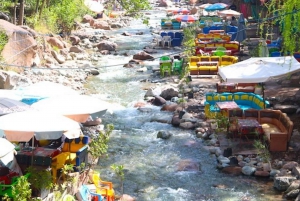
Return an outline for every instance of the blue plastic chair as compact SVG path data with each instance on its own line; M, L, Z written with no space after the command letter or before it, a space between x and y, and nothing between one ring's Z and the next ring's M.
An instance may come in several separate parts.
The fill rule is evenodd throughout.
M271 57L280 57L281 55L281 53L277 51L276 52L272 52L271 55Z
M208 27L204 27L202 30L204 34L208 34L210 30L210 28Z
M183 33L181 32L175 32L174 37L174 38L178 38L183 39Z
M267 46L269 48L279 48L280 49L281 48L281 44L282 40L279 36L278 39L274 41L273 40L270 45L269 43Z
M98 201L102 201L103 199L101 195L96 193L91 192L87 186L86 185L82 185L79 192L81 197L82 201L88 201L90 196L95 197L96 197L96 200Z
M172 40L175 36L174 32L168 32L167 35L171 37Z
M163 36L167 36L167 33L165 32L161 32L160 34L163 38Z

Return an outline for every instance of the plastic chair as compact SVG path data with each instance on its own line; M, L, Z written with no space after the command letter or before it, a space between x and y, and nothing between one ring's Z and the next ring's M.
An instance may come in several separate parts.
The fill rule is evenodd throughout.
M172 40L175 36L174 32L168 32L167 35L171 37Z
M91 192L87 186L86 185L82 185L79 191L80 196L82 201L90 201L88 200L102 201L103 199L101 195L96 193Z
M162 43L162 47L165 47L167 43L167 47L171 47L171 43L172 39L171 36L163 36Z
M162 37L167 36L167 33L165 32L161 32L160 34Z
M278 39L274 41L273 41L269 44L267 44L267 47L270 48L276 48L280 49L281 48L281 44L282 40L281 37L278 37Z
M281 55L281 53L277 51L276 52L272 52L271 55L271 57L280 57Z
M202 30L202 31L204 34L208 34L210 30L210 28L208 27L204 27Z
M174 74L181 74L182 70L183 61L182 57L180 60L180 58L178 59L174 59L173 64L173 69L172 70Z
M53 183L56 183L57 181L57 171L63 168L65 164L67 164L68 160L69 162L71 158L71 153L69 152L63 152L61 153L56 156L52 158L51 168L52 172Z
M96 188L96 193L101 195L105 197L107 201L114 201L114 191L112 182L102 181L100 177L99 173L94 173L92 177L93 183L95 184Z

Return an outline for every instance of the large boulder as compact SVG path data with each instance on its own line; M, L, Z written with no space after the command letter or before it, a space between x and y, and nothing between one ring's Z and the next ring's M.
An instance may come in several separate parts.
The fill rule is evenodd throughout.
M284 176L277 176L279 177L275 177L274 182L274 188L280 191L286 191L291 184L292 182L296 180L296 177Z
M110 30L111 30L111 28L109 24L107 23L109 22L103 21L95 21L93 25L93 28L97 29Z
M141 52L140 52L134 55L133 58L133 59L140 60L152 60L155 58L153 56L143 51Z
M56 47L60 49L66 48L65 47L65 46L63 42L60 38L56 37L47 37L46 40L52 47Z
M117 44L113 42L109 41L101 41L101 42L97 44L97 47L99 51L106 50L111 51L115 51L117 47Z
M162 97L167 100L170 100L174 97L178 97L179 92L173 88L168 88L168 89L161 91L163 92L159 95Z
M163 98L159 96L155 96L152 102L153 105L157 106L161 106L165 104L166 102L167 101Z
M7 21L3 20L0 19L0 30L4 31L8 37L8 41L1 53L2 59L3 57L3 62L6 63L19 66L32 66L34 62L38 61L39 59L37 52L37 44L34 38L30 32L15 25Z
M94 22L94 18L93 17L89 15L84 15L86 16L83 16L82 22L84 23L88 23L92 26Z

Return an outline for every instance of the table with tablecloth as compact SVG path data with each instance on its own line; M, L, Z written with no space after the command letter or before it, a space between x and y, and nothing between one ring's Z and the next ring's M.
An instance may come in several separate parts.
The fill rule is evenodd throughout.
M258 137L258 138L262 136L264 133L262 127L256 119L238 119L237 122L237 128L240 135L246 136L246 137L250 135L254 135Z
M22 150L18 151L16 157L19 164L32 165L50 166L52 161L52 158L59 154L61 152L57 149L53 149L42 147L35 147L33 153L31 147L28 148L23 148ZM32 159L33 156L33 160Z

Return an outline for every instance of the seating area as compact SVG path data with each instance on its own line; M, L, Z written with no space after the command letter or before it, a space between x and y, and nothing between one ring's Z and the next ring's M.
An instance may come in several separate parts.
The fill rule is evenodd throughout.
M232 93L237 92L243 92L254 93L255 91L256 83L216 83L216 85L217 93L221 93L228 92Z
M202 28L209 25L213 26L222 25L222 19L220 17L216 16L201 16L199 20L200 26Z
M228 112L232 114L227 115L230 118L237 118L236 121L229 121L230 127L229 131L241 135L252 135L260 131L268 143L270 151L286 151L288 146L288 142L290 141L292 133L293 127L293 123L287 115L278 110L265 109L259 110L255 109L251 109L243 110L242 114L238 111L242 111L238 109L236 110L232 110ZM251 120L251 119L257 121L258 125L255 126L260 130L254 130L254 133L251 133L249 129L253 127L252 126L250 121L248 125L246 120ZM246 119L243 120L245 124L242 126L237 124L241 119Z
M163 47L170 47L181 46L183 40L183 36L184 37L182 32L175 32L169 31L171 32L161 32L160 34L162 38L161 42L160 40L160 45Z
M229 35L225 35L220 33L210 33L206 34L202 33L200 33L197 36L196 40L195 38L195 44L196 44L202 41L212 41L216 42L216 41L220 40L228 42L230 41L230 37Z
M181 29L181 22L176 21L178 20L172 19L161 19L161 28L164 29L170 29L177 30Z
M160 73L163 78L167 72L168 76L172 75L173 74L181 74L182 70L183 64L184 59L177 55L176 55L172 58L168 56L162 56L160 59Z
M211 92L206 94L205 109L205 114L207 118L212 118L216 115L214 114L221 112L221 109L215 104L218 102L232 102L236 103L237 107L243 110L249 109L251 109L249 108L261 110L260 109L268 108L270 105L268 101L264 101L262 97L260 95L252 93L239 92L233 93L217 93ZM228 109L233 109L231 108L225 108Z
M208 34L211 32L209 31L216 30L224 30L225 33L230 36L230 40L233 41L235 40L237 34L237 30L238 30L237 26L228 26L228 24L225 28L222 24L222 26L218 25L220 26L212 25L214 26L207 26L203 27L203 30L202 28L204 34Z
M53 180L55 183L57 179L57 174L60 169L66 164L73 164L74 166L74 170L77 171L77 167L81 166L82 162L83 163L87 164L88 156L88 149L89 137L87 136L82 136L82 137L71 139L66 138L62 148L62 152L60 153L56 156L52 158L52 162L51 164Z
M190 75L206 75L217 74L218 72L218 68L236 63L238 60L238 58L233 56L227 56L225 55L221 57L217 56L193 56L189 58L188 68L189 70Z
M197 55L201 54L200 51L201 50L208 53L212 54L212 51L216 50L219 47L223 47L227 49L225 50L231 50L230 55L233 56L237 53L239 52L239 42L235 41L225 42L217 42L219 41L213 42L206 42L200 41L202 42L196 42L195 55Z

